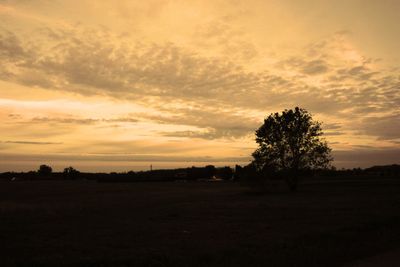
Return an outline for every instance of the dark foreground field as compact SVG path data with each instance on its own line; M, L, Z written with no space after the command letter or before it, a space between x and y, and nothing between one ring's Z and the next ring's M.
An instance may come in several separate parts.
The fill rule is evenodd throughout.
M0 266L199 266L340 266L359 259L400 247L400 180L372 180L363 182L342 182L316 183L303 185L297 193L282 192L258 194L233 183L102 183L78 181L40 182L0 182Z

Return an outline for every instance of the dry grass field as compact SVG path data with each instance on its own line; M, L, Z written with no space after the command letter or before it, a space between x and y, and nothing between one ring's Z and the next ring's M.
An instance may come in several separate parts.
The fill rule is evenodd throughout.
M339 181L321 182L316 181L301 185L298 193L290 193L285 191L265 193L257 193L235 183L226 182L216 183L196 182L184 183L100 183L89 181L0 182L0 267L21 266L203 266L342 266L350 262L400 247L400 180Z

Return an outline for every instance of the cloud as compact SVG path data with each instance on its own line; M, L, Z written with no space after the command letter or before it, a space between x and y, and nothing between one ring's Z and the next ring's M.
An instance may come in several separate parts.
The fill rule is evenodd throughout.
M8 118L15 119L20 119L23 117L19 114L15 113L10 113L9 115L8 113Z
M53 145L64 144L61 142L46 142L30 141L4 141L1 143L13 144L30 145Z
M120 38L101 28L84 29L72 28L59 30L51 28L41 30L45 43L38 38L34 44L25 44L21 36L5 31L1 32L0 45L3 49L1 55L5 67L0 75L1 79L30 86L37 86L51 90L75 92L84 95L102 95L133 102L159 111L159 115L149 114L135 114L135 119L126 118L125 122L139 120L148 120L160 123L194 126L199 129L160 133L169 136L183 136L209 139L218 138L241 138L252 133L262 118L255 116L300 105L315 114L322 114L340 121L380 114L392 113L400 104L400 76L397 70L388 71L380 69L374 65L374 60L363 57L349 44L343 35L339 33L323 41L311 44L305 48L304 53L282 59L277 63L256 71L247 69L246 64L232 56L205 55L197 53L190 46L184 47L171 42L153 43L142 41L128 41ZM97 119L66 118L54 119L37 117L36 122L48 122L84 124L98 123ZM387 134L371 130L365 130L369 133L385 138L396 135L392 130ZM198 31L204 35L217 36L210 27L205 26ZM220 32L231 31L223 20L214 31ZM364 124L354 124L351 129L363 131ZM349 129L348 124L342 123L341 133ZM173 102L176 107L163 108ZM370 125L382 125L378 121ZM236 114L237 109L246 111ZM331 133L338 136L339 130Z
M340 123L323 123L322 126L323 129L326 130L336 130L341 128L342 126L341 127Z
M84 118L62 117L34 117L28 122L39 123L48 123L67 124L88 125L94 124L97 123L134 123L139 122L139 120L134 118L126 117L103 118ZM22 117L16 117L19 119Z
M141 121L138 119L127 117L118 117L120 118L103 119L102 120L103 122L118 123L135 123Z
M211 140L225 138L237 138L245 136L250 134L252 132L247 129L238 127L237 129L233 128L223 129L217 129L209 128L204 131L205 130L197 131L183 131L163 132L160 133L164 136L175 137L177 137L196 138L207 139Z
M86 118L82 119L70 118L63 118L45 117L34 117L31 121L31 122L38 123L54 123L73 124L84 124L82 125L92 124L98 122L98 120L96 119Z
M201 157L179 156L148 155L134 154L88 154L84 155L78 154L33 154L29 155L13 154L8 154L0 153L0 159L10 161L18 160L21 161L35 161L39 162L52 161L64 161L68 162L75 161L86 161L109 162L179 162L211 162L215 163L226 162L230 162L234 163L241 162L248 162L251 157L213 157L205 156Z
M106 33L95 31L80 33L73 31L65 34L63 41L53 40L50 45L35 44L39 49L25 58L22 65L14 64L13 58L9 58L9 69L13 71L11 76L6 79L29 86L37 86L54 90L64 90L77 92L86 95L108 95L123 99L134 99L138 101L158 97L168 99L191 101L195 100L204 105L236 102L241 106L265 105L281 95L277 93L269 93L262 88L272 88L288 85L288 81L278 76L262 72L258 73L246 71L243 66L217 57L210 58L197 55L193 52L170 43L160 44L143 44L137 43L133 46L115 45Z
M357 66L353 66L349 68L340 69L336 70L336 75L331 77L332 80L336 80L336 81L341 80L352 79L350 80L359 79L357 80L363 81L371 79L374 75L378 75L380 73L376 71L371 71L369 68L364 65L359 65Z
M291 70L295 70L302 74L311 75L323 74L329 71L329 66L328 64L325 60L321 59L317 59L309 60L305 57L297 56L296 57L292 57L281 61L276 65L280 68L285 68Z
M20 39L13 33L4 29L3 31L0 31L0 78L5 80L9 79L14 75L13 72L12 65L17 66L24 62L25 60L29 60L30 55L26 52Z
M312 85L308 84L299 76L290 76L276 75L273 69L256 72L247 71L243 65L230 61L225 58L200 56L190 50L171 43L156 44L136 43L132 46L124 43L115 43L113 37L109 33L99 30L90 30L83 32L74 30L63 33L64 39L52 41L51 49L46 49L40 43L36 44L40 49L33 53L23 57L25 64L16 66L19 70L15 75L16 81L28 85L38 85L46 88L64 90L72 90L84 94L107 94L118 98L169 97L185 100L208 101L228 103L234 101L242 106L252 106L258 108L269 104L283 94L289 101L298 100L299 92L306 97L316 93ZM346 68L330 67L333 56L322 55L324 50L331 47L323 45L315 59L308 60L306 56L293 58L283 61L282 65L298 71L299 74L308 74L337 73L335 84L322 84L317 96L321 98L328 89L340 90L340 84L347 79L353 79L353 86L363 86L359 90L370 88L373 82L379 84L385 82L391 84L398 82L387 77L384 81L379 78L369 81L373 74L380 73L371 71L364 65L351 66ZM14 36L5 40L7 48L22 43ZM9 52L8 55L11 62L14 58L18 53ZM352 94L348 84L345 92ZM359 84L360 79L369 84ZM337 103L340 99L328 99ZM26 51L22 48L18 50Z
M206 54L211 52L215 56L228 55L231 60L247 62L253 60L260 54L253 43L249 42L249 36L247 36L246 32L233 27L232 24L234 16L225 16L218 19L214 19L205 23L196 26L191 39L198 50Z
M192 126L199 128L199 130L163 132L160 133L165 136L185 137L211 139L226 138L237 138L246 136L254 132L257 127L261 124L261 118L256 118L246 115L243 111L239 112L239 110L198 106L198 107L165 108L159 115L152 115L140 114L141 117L148 119L157 123L161 123Z
M22 43L18 37L13 33L5 30L5 31L0 32L0 58L7 60L12 60L25 59L28 55L24 48Z
M339 150L333 151L333 155L335 160L334 163L336 166L343 167L369 167L375 165L400 164L400 149L379 149L368 147L363 149L349 150Z
M368 117L362 120L362 129L364 130L360 131L365 134L375 136L379 138L377 139L384 140L389 140L400 139L400 114L394 114L394 115L375 117Z
M324 135L327 136L335 136L344 135L345 133L338 131L328 131L324 132Z
M326 62L322 60L312 60L314 61L305 62L307 63L303 66L302 71L303 73L312 75L325 73L328 71L328 67Z

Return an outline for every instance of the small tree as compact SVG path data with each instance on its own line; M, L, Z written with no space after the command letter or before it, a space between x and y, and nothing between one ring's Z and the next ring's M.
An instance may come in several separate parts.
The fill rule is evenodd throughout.
M66 168L65 168L63 172L63 176L68 179L74 179L78 178L78 177L80 173L79 171L75 169L71 166Z
M265 119L263 124L256 132L256 141L259 146L252 155L254 159L253 163L256 167L257 171L264 174L271 173L280 173L284 176L291 191L296 191L298 184L298 177L300 172L307 170L323 169L328 167L332 160L331 151L326 142L320 137L323 133L319 122L313 120L311 114L304 109L297 107L293 110L284 110L281 114L277 113L271 114Z
M228 166L224 166L226 167L221 167L216 169L216 176L221 179L225 180L229 180L232 179L233 175L233 169Z
M52 168L50 166L46 165L42 164L44 165L40 165L38 172L39 175L42 176L50 176L52 173Z

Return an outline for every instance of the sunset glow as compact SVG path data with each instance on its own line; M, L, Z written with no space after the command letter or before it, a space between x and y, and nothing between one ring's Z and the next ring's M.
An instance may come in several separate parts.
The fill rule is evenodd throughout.
M42 163L48 164L59 170L70 165L84 171L123 171L148 169L151 163L155 168L247 164L255 147L254 132L268 114L297 106L304 108L320 121L327 141L333 149L336 167L366 167L371 165L400 163L400 17L400 1L349 0L329 1L298 0L178 1L158 0L144 1L106 1L84 0L28 1L0 0L0 133L0 171L32 170Z

